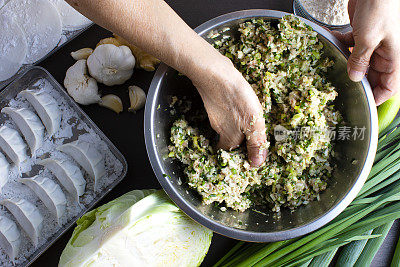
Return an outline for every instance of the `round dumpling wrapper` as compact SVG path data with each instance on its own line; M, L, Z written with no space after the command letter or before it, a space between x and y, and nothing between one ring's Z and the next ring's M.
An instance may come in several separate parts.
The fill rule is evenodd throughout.
M9 1L7 0L0 0L0 10L6 3L7 2Z
M24 33L20 27L13 21L4 15L0 14L0 76L0 82L8 79L18 72L24 61L27 51L27 41Z
M57 46L61 38L62 30L61 18L56 8L47 0L11 0L2 8L1 12L13 20L20 25L25 34L28 46L27 54L24 62L30 64L39 60L45 56Z
M87 26L90 25L91 21L87 18L81 14L68 4L66 1L62 0L50 0L55 6L60 14L63 26L63 28L70 30L72 30L82 28Z

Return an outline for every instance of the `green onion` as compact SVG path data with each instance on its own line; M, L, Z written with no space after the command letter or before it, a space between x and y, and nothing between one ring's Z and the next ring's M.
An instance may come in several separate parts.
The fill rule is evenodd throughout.
M385 158L385 160L382 160L375 164L371 170L369 177L374 177L375 175L383 170L383 168L387 167L390 163L391 164L399 159L400 155L400 150L392 154L390 152Z
M354 240L363 239L375 238L378 236L364 236L360 237L355 237L349 240L344 240L335 242L331 244L326 245L322 248L315 250L308 254L302 255L302 257L300 257L290 262L283 265L279 264L275 264L269 265L267 266L297 266L300 262L310 258L317 257L332 251L332 250L336 250L341 246L345 245Z
M399 116L395 118L391 124L379 133L379 138L384 138L385 135L393 131L400 123L400 116Z
M292 249L285 255L279 251L276 253L272 254L258 262L255 266L264 266L268 265L279 266L287 265L291 261L304 257L304 254L311 250L314 254L312 255L320 255L314 253L319 253L324 250L320 248L324 241L328 240L339 234L337 241L334 241L334 244L330 244L330 247L341 246L349 243L347 239L358 235L362 235L369 227L377 227L392 220L400 217L400 211L394 212L378 217L374 216L364 221L356 222L361 218L381 205L382 200L371 206L366 208L352 217L340 223L335 225L335 227L315 238L312 241L305 244L303 239L297 241L297 247ZM313 233L320 232L318 231Z
M308 267L313 259L312 257L311 259L310 259L306 261L304 261L304 262L299 264L298 267Z
M334 241L327 244L322 245L318 246L309 254L305 254L300 257L295 261L290 262L290 264L286 264L276 263L270 265L273 266L279 266L283 265L288 266L292 266L297 264L301 261L303 261L312 256L318 255L326 252L332 250L332 248L336 248L347 244L352 241L356 240L360 240L380 237L382 235L368 235L370 236L363 235L359 236L356 234L361 232L359 231L365 231L366 228L368 228L368 225L363 225L365 226L356 229L344 234L340 235L337 239L333 239ZM396 211L390 215L377 217L371 215L368 221L372 222L372 227L376 227L382 224L382 222L386 221L399 216L400 212ZM399 205L395 205L389 208L385 208L381 211L386 212L395 209L399 209Z
M395 146L395 144L386 148L382 150L376 154L375 161L374 163L376 163L385 158L388 157L400 149L400 143Z
M394 255L391 263L391 267L399 267L400 265L400 238L399 241L397 243Z
M382 182L377 185L376 185L372 188L366 191L362 194L360 196L361 198L367 196L368 196L384 188L390 184L391 184L394 182L398 181L398 180L400 177L400 172L398 172L396 173L388 179Z
M378 144L377 151L379 152L383 150L386 147L392 143L398 141L398 133L400 132L400 128L396 128L391 134L384 136L382 140L378 142Z
M379 131L380 133L384 130L389 126L396 116L399 110L400 106L400 93L397 93L391 98L382 104L378 107L379 127Z
M220 264L230 257L237 251L245 244L243 241L240 241L222 258L213 266L215 267L220 266Z
M382 235L380 237L368 240L367 244L366 244L364 249L357 260L355 266L370 266L371 263L375 255L381 246L389 231L393 224L393 220L392 222L387 223L373 230L372 234Z
M309 267L328 267L330 264L338 249L339 248L336 248L329 252L327 252L318 256L314 258L313 259L309 265Z
M365 239L363 240L354 241L343 247L336 262L335 266L340 267L350 267L354 266L354 265L365 246L368 240ZM365 233L365 235L369 235L373 232L370 230Z
M233 263L238 263L239 261L242 265L243 264L253 265L258 262L260 257L265 257L270 254L279 249L293 242L296 239L292 239L292 240L283 241L272 243L264 244L260 244L263 245L260 250L255 251L254 250L252 254L247 256L248 251L250 250L242 250L240 254L240 257L235 257L229 261L223 263L218 266L233 266ZM244 263L242 260L244 257L246 260ZM254 247L258 244L253 244L252 247Z
M400 159L399 159L394 163L398 163L389 166L383 171L382 171L376 176L372 178L367 180L367 181L360 192L359 193L358 197L363 197L369 195L366 193L370 192L374 192L376 191L374 187L375 187L379 184L385 180L387 181L388 177L389 177L397 172L400 168Z

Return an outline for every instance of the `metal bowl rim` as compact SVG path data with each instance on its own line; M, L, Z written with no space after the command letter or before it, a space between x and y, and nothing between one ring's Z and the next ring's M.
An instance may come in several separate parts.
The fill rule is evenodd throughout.
M378 136L378 121L374 98L369 83L365 77L361 82L367 99L369 109L370 125L371 133L369 137L369 145L367 155L359 175L355 182L346 195L334 206L321 216L306 224L288 230L272 232L256 232L238 229L224 225L205 216L199 210L188 203L174 188L168 178L164 176L162 165L163 159L158 156L155 145L155 140L153 119L156 111L156 106L155 97L158 93L164 76L169 68L166 64L161 64L157 70L150 85L145 108L144 131L146 148L150 162L158 180L163 188L176 205L190 217L199 223L212 230L222 235L235 239L252 242L272 242L290 239L301 236L316 230L331 221L345 209L358 194L367 178L372 166L376 152ZM206 33L211 29L232 21L260 17L278 19L286 15L293 15L289 13L279 11L259 9L252 9L233 12L219 16L204 23L194 29L200 35ZM347 58L350 54L346 47L329 32L315 23L297 16L330 42Z

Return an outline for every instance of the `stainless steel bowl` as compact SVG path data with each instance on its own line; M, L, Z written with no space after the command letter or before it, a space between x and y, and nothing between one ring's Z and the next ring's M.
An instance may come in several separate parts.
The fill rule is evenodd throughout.
M336 106L342 113L349 127L366 127L364 139L338 141L335 152L337 168L333 172L333 177L326 191L321 194L320 201L314 201L293 211L284 208L279 216L266 209L257 211L250 209L242 213L231 210L223 211L213 205L204 205L196 192L186 185L182 165L167 158L171 124L182 114L172 115L169 111L169 98L173 96L186 97L192 100L194 109L204 110L201 99L191 82L185 77L180 75L174 70L165 65L161 65L155 74L148 93L145 114L145 138L148 155L155 173L161 185L174 202L188 215L198 222L216 232L229 237L246 241L269 242L288 239L303 235L320 228L334 218L349 205L364 184L373 163L376 150L378 133L377 114L373 96L368 81L364 79L358 83L351 82L348 78L346 71L346 60L349 54L347 49L327 31L314 23L300 18L318 32L320 40L325 44L325 53L335 61L335 66L329 73L329 78L338 89L339 95L336 101ZM195 29L197 33L206 39L209 31L230 27L231 31L225 33L235 34L238 24L252 18L262 18L274 21L289 13L266 10L246 10L226 14L206 22Z
M301 0L294 0L293 3L293 10L295 15L300 16L309 20L323 27L325 27L331 30L334 30L342 32L347 32L352 30L352 28L350 24L338 25L327 24L319 20L310 14L304 6L302 5Z

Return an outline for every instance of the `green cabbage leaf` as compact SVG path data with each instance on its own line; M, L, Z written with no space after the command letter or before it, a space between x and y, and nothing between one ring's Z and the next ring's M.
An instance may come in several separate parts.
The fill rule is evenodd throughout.
M68 266L182 266L199 266L203 260L210 246L212 237L212 231L200 225L187 216L175 206L163 191L147 190L134 190L98 208L87 213L79 219L70 240L62 253L59 263L59 267Z

